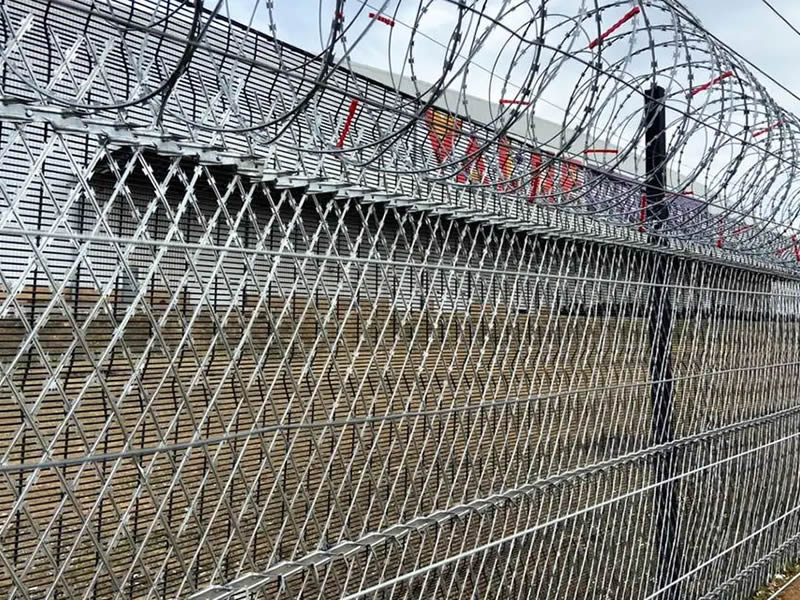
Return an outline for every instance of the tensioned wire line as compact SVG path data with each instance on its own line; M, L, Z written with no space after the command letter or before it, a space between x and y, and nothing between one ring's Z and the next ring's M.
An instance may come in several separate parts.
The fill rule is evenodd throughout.
M789 510L781 514L743 538L728 546L720 552L696 566L679 577L675 578L666 585L660 588L653 593L647 596L644 600L652 600L668 590L674 587L694 574L704 569L748 541L763 533L770 528L790 516L800 511L800 503ZM794 434L786 437L794 437L800 434ZM788 438L783 438L780 442L784 441Z
M800 432L795 432L761 445L666 478L614 497L511 534L469 550L467 550L383 581L370 587L345 596L341 600L355 600L373 595L386 588L449 565L513 542L547 528L570 520L580 516L658 488L668 483L674 482L739 459L800 437ZM730 546L708 561L703 562L703 566L711 561L723 556L731 550L775 523L800 510L800 503L793 508L732 546Z
M637 287L652 287L682 290L704 291L759 296L800 298L800 291L783 293L772 291L696 286L665 282L655 282L647 280L619 279L586 276L528 270L494 269L487 267L475 267L463 265L395 260L335 254L323 254L252 248L241 246L222 246L214 244L183 242L171 242L141 238L137 239L64 232L42 232L12 228L0 228L0 235L13 235L23 237L31 237L35 236L110 244L150 247L162 247L186 250L204 250L234 254L262 255L266 257L304 259L308 259L320 262L339 262L400 268L411 267L434 271L450 271L464 273L474 273L521 276L526 278L550 279L594 283L619 284Z
M729 52L734 55L768 79L782 90L791 96L800 103L800 96L796 92L792 90L754 63L720 39L706 28L702 24L695 16L686 11L681 11L679 7L681 5L676 5L676 10L692 24L698 28Z
M760 0L777 16L791 29L800 37L800 31L779 11L767 0ZM796 98L800 101L800 96Z
M800 360L766 365L744 366L632 383L587 387L549 393L528 397L471 404L441 409L418 410L365 417L326 421L293 423L282 423L252 428L246 431L201 439L195 441L126 450L115 453L94 454L71 459L55 460L16 464L12 463L0 463L0 473L38 470L95 463L185 450L226 443L259 435L281 431L306 430L352 427L390 421L442 416L532 403L564 397L577 396L586 394L617 391L666 383L675 383L715 377L728 374L778 369L800 365ZM696 434L669 443L652 446L631 455L635 457L642 453L647 455L712 437L724 432L731 431L793 415L799 412L800 408L790 408ZM629 460L623 457L623 463Z

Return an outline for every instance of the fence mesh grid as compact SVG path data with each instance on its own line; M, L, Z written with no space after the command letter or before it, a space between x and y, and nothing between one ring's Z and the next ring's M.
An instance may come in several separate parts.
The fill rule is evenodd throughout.
M0 475L0 595L10 598L666 598L747 598L800 549L799 287L792 234L771 224L751 233L764 214L712 211L685 193L662 232L645 222L641 182L562 162L506 169L502 144L466 151L450 174L428 176L395 166L414 164L420 172L448 160L448 122L424 108L385 161L337 156L345 141L377 139L392 127L392 102L421 100L336 65L319 90L321 59L219 17L220 9L152 1L102 6L87 2L4 0L0 140ZM345 88L354 81L374 112L355 123ZM637 17L636 3L610 2L611 10Z

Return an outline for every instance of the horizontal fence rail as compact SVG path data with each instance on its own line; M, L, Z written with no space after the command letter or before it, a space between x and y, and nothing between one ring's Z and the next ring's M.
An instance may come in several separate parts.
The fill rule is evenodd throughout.
M0 116L0 597L29 599L477 598L748 598L800 550L797 471L800 467L800 251L796 241L795 144L800 121L773 103L749 68L676 1L573 3L574 13L544 2L373 2L244 3L162 1L2 0ZM290 44L294 16L313 31L304 49ZM541 117L557 90L563 121Z

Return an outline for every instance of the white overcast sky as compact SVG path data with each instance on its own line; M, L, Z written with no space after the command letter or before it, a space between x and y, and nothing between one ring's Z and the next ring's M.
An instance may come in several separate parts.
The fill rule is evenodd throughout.
M688 0L684 3L698 16L708 30L800 97L800 37L784 23L760 0ZM771 4L785 16L796 28L800 30L800 0L771 0ZM800 102L764 78L760 79L781 106L800 116Z

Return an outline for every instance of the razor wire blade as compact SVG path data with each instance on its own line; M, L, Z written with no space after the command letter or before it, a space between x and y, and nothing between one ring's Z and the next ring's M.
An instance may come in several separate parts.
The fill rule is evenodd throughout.
M548 2L459 2L432 0L420 3L319 2L298 20L282 2L216 3L176 5L160 2L146 15L111 4L51 0L52 10L72 14L77 30L59 33L41 18L4 16L7 38L1 63L15 85L5 85L5 103L21 99L41 110L61 109L89 121L100 118L141 129L140 135L181 139L191 130L194 143L244 145L246 155L264 159L286 146L357 177L361 172L418 185L442 185L457 194L492 197L494 204L538 204L681 242L688 241L791 267L797 214L795 159L798 120L774 102L746 64L709 34L684 6L676 2L577 2L554 6ZM673 214L656 228L644 218L644 96L653 84L664 87L668 121L667 190ZM299 37L310 49L290 47L281 40L282 25L296 38L297 20L308 33ZM251 31L266 30L266 53L256 51ZM56 69L41 70L39 56L43 45ZM206 110L191 112L188 102L202 103ZM225 21L224 30L209 24ZM236 16L243 24L223 20Z

